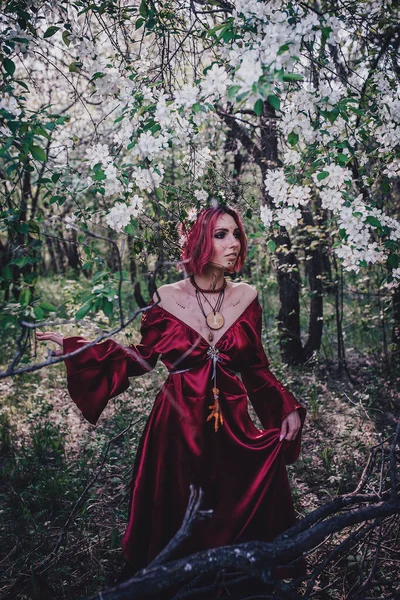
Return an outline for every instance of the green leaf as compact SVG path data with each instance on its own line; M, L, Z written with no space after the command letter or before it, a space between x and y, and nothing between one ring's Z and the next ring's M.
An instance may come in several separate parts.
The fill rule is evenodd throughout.
M375 217L371 215L367 217L365 221L370 225L377 228L382 226L380 221Z
M82 319L88 314L91 309L91 303L89 302L81 307L77 312L75 316L76 319L78 320Z
M231 101L234 99L241 86L239 85L232 85L234 86L230 86L227 91L228 100Z
M194 113L205 112L207 111L206 107L203 105L198 103L194 103L196 104L193 104L192 109Z
M272 95L268 95L267 99L269 103L274 109L279 111L280 109L280 100L276 95L270 94Z
M10 59L6 57L3 60L3 66L6 72L12 77L15 71L15 63Z
M338 107L336 107L331 110L332 111L321 111L321 114L329 120L329 122L333 124L338 116L339 116L340 112Z
M60 177L61 177L61 173L53 173L51 177L51 179L53 183L57 183Z
M267 244L268 250L272 253L274 253L276 249L276 245L275 241L271 240L269 240Z
M12 276L12 270L11 268L7 266L1 271L1 275L4 281L5 280L11 281L13 277Z
M288 138L288 142L291 146L295 146L297 144L299 139L299 135L293 131L289 133Z
M322 181L323 180L329 176L329 172L325 171L321 171L323 172L318 173L317 178L318 181Z
M145 19L149 16L149 12L147 4L145 0L142 0L140 6L139 10L139 14Z
M82 66L82 62L76 61L74 61L70 63L69 68L69 72L74 73L75 73L79 72Z
M61 206L65 202L66 198L66 196L64 195L54 195L50 198L49 203L50 205L56 203Z
M282 80L285 82L299 81L303 81L303 76L295 73L288 73L283 75Z
M258 99L254 105L254 107L253 109L255 113L257 116L261 116L263 109L263 101L264 100Z
M277 55L279 55L283 54L283 53L288 51L290 46L289 45L288 43L284 43L279 49L277 53Z
M231 25L229 25L229 27L224 28L221 33L219 37L224 40L224 42L228 43L234 39L235 37L235 33Z
M102 305L101 307L106 316L111 316L113 312L113 303L108 300L107 298L103 298L102 301Z
M64 43L67 47L69 47L71 42L70 39L70 32L66 30L64 30L62 34L62 39Z
M33 158L41 162L45 162L47 159L46 154L43 148L39 146L32 144L30 148L30 151Z
M45 314L43 310L38 306L37 306L33 308L34 314L37 320L39 320L39 321L43 319Z
M399 258L399 256L395 254L390 254L388 258L388 262L392 267L396 269L398 268L400 263Z
M31 261L29 257L25 256L26 257L17 258L12 261L12 264L14 264L20 268L22 268L28 264L30 264Z
M60 28L61 27L54 26L50 26L45 32L43 36L43 38L48 38L53 36Z
M40 308L46 313L52 312L56 312L57 310L57 309L52 303L45 301L40 303Z
M140 29L145 21L145 19L141 17L140 17L136 20L135 27L136 30Z
M28 305L31 298L31 290L28 288L24 288L21 292L19 296L19 301L21 305L21 306L25 307Z
M347 164L349 160L349 156L346 154L342 153L338 153L336 157L338 163L342 166L348 165Z
M393 251L396 251L398 247L398 243L394 240L387 240L384 242L384 246L389 249Z
M332 28L328 26L326 26L321 28L322 38L322 43L325 43L327 40L329 36L332 31Z
M29 87L28 86L24 81L20 80L15 80L15 82L19 84L21 86L28 91L29 91Z
M106 179L108 179L107 178L103 170L101 169L100 169L96 171L95 172L92 177L93 180L98 181L102 181Z
M381 188L383 193L385 194L389 194L390 192L390 183L389 185L388 181L383 181L381 184Z

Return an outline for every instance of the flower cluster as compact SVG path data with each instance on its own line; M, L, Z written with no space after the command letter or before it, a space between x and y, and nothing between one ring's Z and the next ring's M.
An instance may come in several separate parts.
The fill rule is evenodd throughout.
M275 219L281 227L291 228L297 225L302 215L299 206L305 206L310 200L311 188L307 185L290 184L287 180L283 169L279 168L274 170L269 171L264 181L266 191L273 201L274 207L275 208L271 209L265 206L261 206L260 211L260 216L263 223L266 227L270 226Z
M153 189L158 188L163 179L164 171L162 165L157 167L158 172L152 167L148 169L144 168L134 168L132 172L132 177L136 185L140 190L144 190L150 193Z
M143 205L143 199L140 197L134 194L129 205L125 203L117 202L106 216L105 219L110 228L118 232L122 231L130 222L131 217L136 217L142 211Z

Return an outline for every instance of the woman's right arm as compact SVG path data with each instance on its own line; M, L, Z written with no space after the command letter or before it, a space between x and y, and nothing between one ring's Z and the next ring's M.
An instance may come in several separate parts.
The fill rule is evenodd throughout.
M67 370L67 384L70 395L88 421L95 424L107 404L108 400L120 394L129 387L129 377L140 375L150 371L155 367L159 354L158 345L162 336L162 324L155 314L156 310L151 309L142 315L141 329L142 339L138 345L125 347L111 339L94 345L74 356L65 359ZM63 352L59 351L55 354L68 354L87 345L88 341L81 337L76 336L63 338L60 334L49 332L36 334L39 341L49 340L63 346Z

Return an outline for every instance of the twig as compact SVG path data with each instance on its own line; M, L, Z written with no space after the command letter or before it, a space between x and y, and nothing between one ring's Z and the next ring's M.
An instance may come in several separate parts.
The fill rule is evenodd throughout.
M167 545L155 559L150 563L146 569L157 567L170 559L183 542L183 541L189 537L195 523L199 520L203 520L212 516L213 512L212 510L202 511L199 510L203 499L203 492L201 488L196 488L192 485L190 485L190 493L188 505L182 524L177 532Z

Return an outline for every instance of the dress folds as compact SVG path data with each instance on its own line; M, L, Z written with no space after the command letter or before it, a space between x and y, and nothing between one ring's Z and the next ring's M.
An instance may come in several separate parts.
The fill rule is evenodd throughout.
M252 540L271 541L295 522L295 515L285 465L295 461L300 452L300 432L294 442L279 441L281 420L292 411L298 410L303 424L306 411L271 372L261 341L262 309L256 297L222 336L212 349L209 342L188 325L158 305L152 305L142 316L140 345L125 347L110 339L66 360L69 393L88 421L95 424L109 399L128 389L130 377L143 374L153 369L160 355L170 374L157 396L139 443L134 466L129 522L123 541L124 555L134 569L143 568L160 552L180 527L188 503L190 483L200 486L204 491L203 509L213 509L212 518L197 524L181 552L186 554L209 548ZM224 423L215 432L213 420L206 422L213 402L212 389L215 368ZM64 338L64 353L72 352L88 342L80 337ZM248 397L265 429L259 430L248 415L247 405Z

